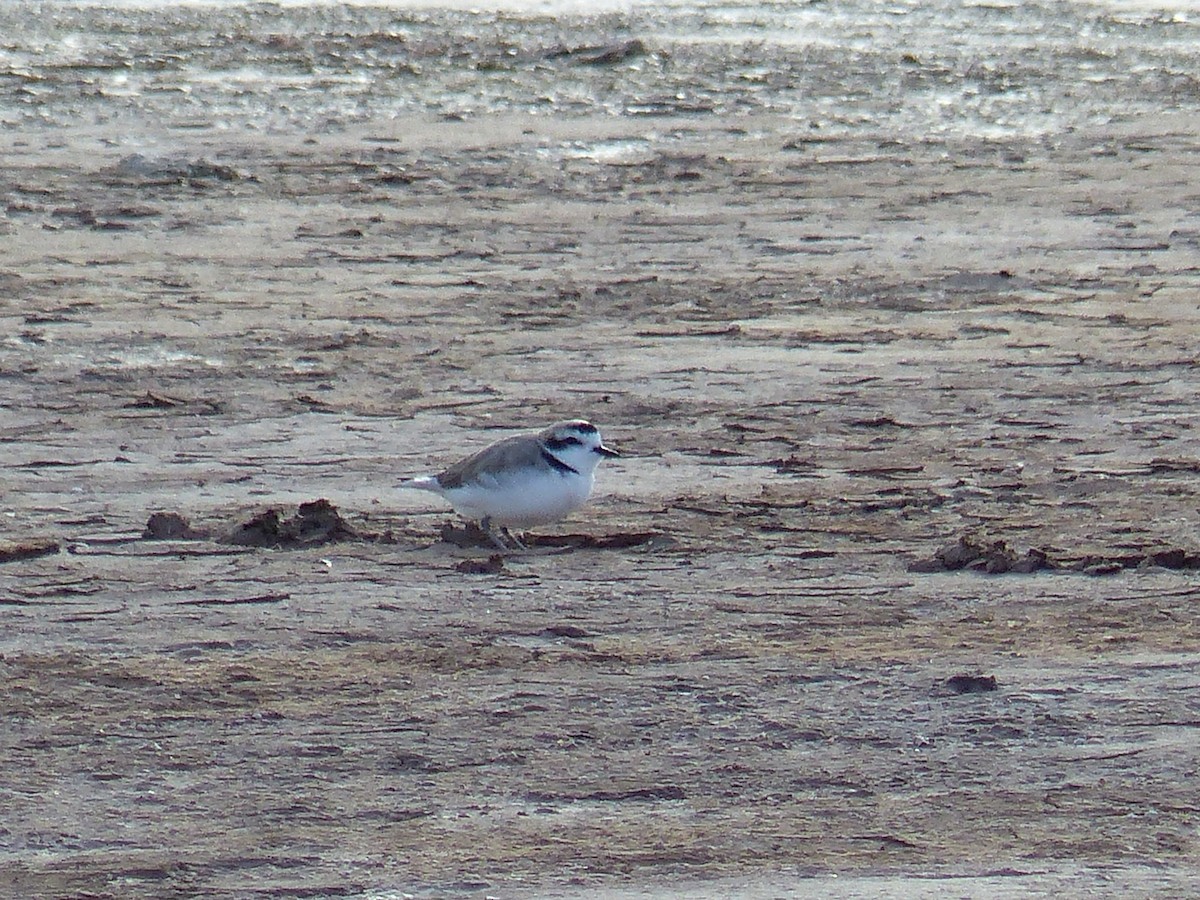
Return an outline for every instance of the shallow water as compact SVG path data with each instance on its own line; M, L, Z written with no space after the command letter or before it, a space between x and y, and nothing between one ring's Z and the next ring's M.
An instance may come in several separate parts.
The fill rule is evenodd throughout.
M244 5L221 7L10 3L0 8L0 33L11 36L0 52L0 121L8 128L69 126L84 121L162 121L171 128L328 132L355 123L428 115L470 119L506 110L561 117L601 114L646 118L648 131L660 116L730 117L747 112L773 112L793 118L799 130L911 140L949 135L996 137L1050 135L1156 111L1195 107L1200 94L1196 65L1200 28L1186 13L1062 3L982 4L856 2L838 3L725 3L634 6L600 14L507 10L428 10L402 6ZM605 49L617 51L607 63L594 58Z

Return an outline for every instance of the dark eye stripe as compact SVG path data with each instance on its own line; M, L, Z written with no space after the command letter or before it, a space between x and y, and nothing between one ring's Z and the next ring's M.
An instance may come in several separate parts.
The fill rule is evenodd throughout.
M573 436L568 436L560 439L553 438L547 439L544 443L547 448L553 450L560 450L573 445L580 446L584 442Z

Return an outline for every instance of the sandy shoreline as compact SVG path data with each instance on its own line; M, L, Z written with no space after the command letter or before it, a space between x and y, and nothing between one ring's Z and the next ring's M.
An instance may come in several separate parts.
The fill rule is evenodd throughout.
M1197 539L1198 102L1193 25L1152 15L1131 21L1091 8L915 9L889 18L849 3L811 26L819 40L764 49L744 34L755 8L555 21L367 11L160 12L134 20L75 10L13 25L5 79L0 441L5 456L0 583L4 731L0 746L0 894L29 897L666 896L1086 895L1191 896L1196 891ZM441 543L442 507L393 485L504 434L570 415L591 417L626 457L601 471L593 504L490 575L459 569L488 553ZM299 549L235 546L221 539L241 521L327 497L357 537ZM909 570L965 537L1056 565L1026 574ZM157 511L181 513L204 537L147 541L142 530ZM995 676L997 691L956 694L951 677Z

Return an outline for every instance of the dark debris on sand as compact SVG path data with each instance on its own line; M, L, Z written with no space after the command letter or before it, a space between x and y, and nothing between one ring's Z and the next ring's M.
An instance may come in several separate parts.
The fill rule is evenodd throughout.
M59 543L54 540L30 540L21 542L0 542L0 563L12 562L36 558L57 553L60 549Z
M605 535L571 534L555 534L545 535L527 534L521 536L522 542L529 548L594 549L623 549L652 543L665 544L671 540L661 532L630 532ZM442 525L439 534L442 541L463 549L480 548L495 548L492 538L476 523L470 521L460 524L449 522Z
M998 683L996 677L991 675L981 675L957 674L947 679L945 683L946 687L955 694L981 693L992 692L998 690Z
M327 499L320 499L300 504L295 515L284 517L277 509L267 509L238 524L230 531L195 529L184 516L175 512L156 512L149 517L142 538L149 540L198 540L213 539L240 546L294 549L344 541L389 541L390 535L370 535L361 533L350 526Z
M457 564L455 568L457 572L468 574L499 574L505 570L503 555L499 554L492 554L486 559L467 559Z
M494 549L495 545L488 533L481 528L477 523L469 521L461 525L448 522L442 525L439 534L441 541L463 549L484 547Z
M577 65L600 66L620 63L647 55L650 49L639 39L631 39L613 44L594 46L560 47L550 51L545 56L545 60L566 60Z
M152 540L192 540L201 539L207 536L204 532L193 529L187 519L175 512L156 512L149 517L142 538Z
M913 561L906 570L915 573L934 573L969 570L990 574L1018 573L1025 574L1041 571L1079 572L1091 575L1108 575L1128 570L1154 567L1177 570L1200 570L1200 554L1177 548L1117 554L1087 554L1076 558L1062 557L1054 560L1048 550L1033 548L1020 555L1002 540L990 541L961 535L957 541L938 550L930 557Z
M1045 551L1031 548L1022 558L1003 541L978 541L964 535L955 542L936 551L932 557L915 561L908 566L908 571L918 573L931 573L969 569L990 574L1013 573L1029 573L1041 570L1058 568Z
M238 525L226 538L229 543L244 546L283 548L307 547L335 542L359 540L361 536L342 518L336 509L327 499L317 499L300 505L296 514L287 518L282 518L277 510L269 509Z

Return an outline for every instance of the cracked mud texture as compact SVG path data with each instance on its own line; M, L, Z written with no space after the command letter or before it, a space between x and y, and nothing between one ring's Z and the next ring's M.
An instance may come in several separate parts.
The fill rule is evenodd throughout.
M1187 15L1128 5L851 3L642 7L594 16L356 8L113 9L15 3L0 8L0 239L0 430L4 505L0 546L0 895L17 897L770 896L1116 894L1193 897L1198 888L1200 585L1184 563L1200 550L1197 334L1200 323L1200 29ZM577 414L593 419L625 457L599 469L594 502L511 557L441 541L447 511L395 485L506 434ZM214 538L274 509L276 528L319 497L336 509L342 540L296 549L232 545ZM908 570L954 546L1096 564L1005 573Z

